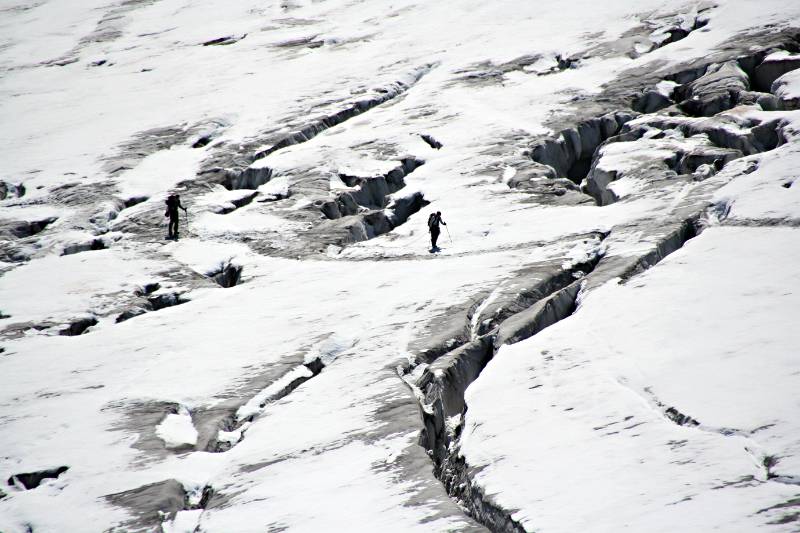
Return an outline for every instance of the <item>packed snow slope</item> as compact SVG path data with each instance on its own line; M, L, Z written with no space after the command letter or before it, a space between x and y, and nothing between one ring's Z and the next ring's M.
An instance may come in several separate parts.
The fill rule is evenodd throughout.
M0 0L0 508L0 533L92 532L233 533L276 531L800 532L800 138L800 3L785 0L497 2L174 0ZM177 192L186 207L179 240L166 240L165 198ZM431 251L426 220L438 210L446 223L437 251Z

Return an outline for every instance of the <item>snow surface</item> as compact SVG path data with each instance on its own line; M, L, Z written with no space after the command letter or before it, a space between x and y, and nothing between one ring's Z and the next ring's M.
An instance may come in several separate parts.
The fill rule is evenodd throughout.
M49 256L33 262L21 269L12 270L0 278L0 291L3 295L3 312L12 317L1 321L1 323L55 320L65 319L90 309L101 311L106 307L115 305L115 296L121 291L132 291L149 281L162 266L156 261L119 250L99 250L90 255L78 254L63 256Z
M800 463L796 391L800 385L800 360L796 357L799 277L797 266L800 235L795 228L710 228L655 268L623 285L614 281L586 296L577 312L534 338L503 348L467 392L467 410L461 450L485 490L503 507L520 510L513 516L529 528L544 531L615 531L624 527L642 531L753 531L765 521L759 511L796 494L796 487L778 480L768 481L763 462L768 455L780 458L774 472L795 474ZM663 413L670 406L700 422L700 426L678 426Z
M184 406L180 406L178 413L168 414L165 418L156 428L156 433L165 443L168 448L179 447L185 445L195 445L197 441L198 433L192 422L191 415L188 410Z
M28 491L18 486L0 488L0 532L116 531L213 532L314 531L479 531L483 528L448 496L420 442L419 399L397 367L414 361L430 338L457 344L448 322L462 320L469 338L477 337L483 312L523 285L525 269L569 269L604 255L611 260L637 257L658 242L651 228L689 208L711 207L707 230L645 274L583 292L575 315L516 345L505 346L468 390L466 415L447 419L448 429L464 426L460 446L477 486L531 531L792 531L778 506L796 497L800 451L797 396L798 242L798 117L794 111L740 111L759 120L785 119L786 145L748 159L759 164L750 174L737 162L704 181L669 184L652 194L631 176L611 186L625 201L605 206L543 202L508 186L531 142L603 111L604 87L675 68L775 32L800 17L800 6L784 0L720 0L715 8L679 0L538 2L466 0L460 3L210 0L28 2L12 0L0 5L0 180L26 186L25 196L0 200L0 225L59 218L40 234L17 238L0 234L0 393L0 478L66 466L70 470ZM326 240L340 220L326 220L317 206L347 189L338 174L372 177L389 171L408 155L425 161L390 199L421 191L428 204L389 233L356 244ZM404 93L319 134L254 162L247 157L308 124L403 83ZM173 479L185 490L184 508L160 514L156 499L126 506L113 496ZM272 170L271 180L250 191L228 190L207 176L235 167ZM181 241L164 241L164 198L180 191L190 216L181 215ZM650 160L655 150L646 140L607 147L609 168L619 169L633 153ZM428 252L427 216L441 210L448 224L437 256ZM207 276L228 264L243 267L241 285L223 289ZM680 41L657 48L671 24L689 29L699 15L710 22ZM88 315L99 321L81 336L58 335L60 328ZM66 245L101 239L108 248L61 256ZM670 405L701 423L679 427L664 415ZM176 293L186 302L155 310L148 299ZM145 313L117 323L122 312L150 305ZM575 55L575 68L558 69L558 59ZM438 151L420 139L429 134L444 145ZM280 393L299 377L307 380L282 398ZM655 88L669 95L676 85L662 80ZM206 508L199 508L205 487L213 491ZM308 368L317 360L325 366L317 376ZM235 43L203 46L225 36ZM233 210L251 191L254 201Z
M796 70L794 70L783 75L774 82L776 96L777 96L783 100L795 100L800 98L800 76Z

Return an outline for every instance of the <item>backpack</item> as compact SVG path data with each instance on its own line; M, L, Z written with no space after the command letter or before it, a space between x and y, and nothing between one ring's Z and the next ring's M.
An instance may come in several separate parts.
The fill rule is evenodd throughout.
M438 226L436 219L436 213L431 213L429 216L428 221L428 225L429 229L433 229L434 227Z
M170 215L170 211L174 211L176 208L176 197L175 195L172 195L168 196L165 203L167 208L165 212L165 217Z

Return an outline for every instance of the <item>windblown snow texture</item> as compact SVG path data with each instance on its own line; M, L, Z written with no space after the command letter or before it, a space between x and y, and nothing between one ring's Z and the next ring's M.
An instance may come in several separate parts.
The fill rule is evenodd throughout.
M0 532L90 532L241 533L270 531L791 532L800 528L800 360L797 356L800 288L800 5L786 0L716 0L425 2L103 0L8 0L0 9L0 385ZM166 241L165 198L181 195L180 241ZM426 219L437 210L448 223L439 254L429 254Z

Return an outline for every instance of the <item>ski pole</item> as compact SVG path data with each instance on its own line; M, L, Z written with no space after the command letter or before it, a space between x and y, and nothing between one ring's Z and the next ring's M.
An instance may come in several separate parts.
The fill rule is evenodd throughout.
M449 229L448 229L447 225L445 225L448 236L448 238L452 245L452 239L449 233Z

